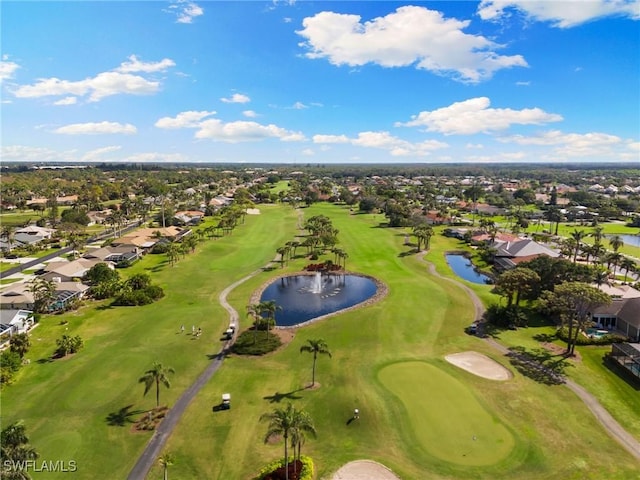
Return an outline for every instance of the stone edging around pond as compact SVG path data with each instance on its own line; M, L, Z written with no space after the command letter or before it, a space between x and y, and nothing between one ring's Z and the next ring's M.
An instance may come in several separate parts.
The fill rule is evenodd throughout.
M314 318L305 322L291 326L276 326L275 329L295 329L335 315L343 313L370 305L379 301L387 295L389 290L386 284L374 277L364 274L346 271L341 271L337 272L330 272L330 274L341 275L349 275L367 278L373 281L376 286L376 292L373 296L362 302L352 306ZM260 302L260 298L265 289L270 285L281 278L294 276L307 275L314 275L318 272L303 271L298 272L293 272L279 275L268 280L260 287L254 291L250 298L250 304L256 304Z

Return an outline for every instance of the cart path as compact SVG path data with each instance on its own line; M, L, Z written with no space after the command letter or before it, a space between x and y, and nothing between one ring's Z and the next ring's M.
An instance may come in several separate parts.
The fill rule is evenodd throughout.
M144 480L160 455L163 448L184 412L194 398L220 367L230 347L235 341L239 328L239 314L227 301L227 296L233 289L271 266L270 262L267 266L253 272L237 281L226 288L220 293L218 298L219 302L229 314L229 322L236 326L233 338L225 342L219 353L214 356L213 360L190 387L183 393L175 404L169 411L154 433L150 441L127 477L128 480Z
M640 461L640 442L620 425L598 401L595 397L581 386L570 379L564 378L564 384L578 396L585 404L604 428L608 434L622 445L631 455ZM425 252L420 252L416 255L421 261L427 264L429 273L437 277L448 281L457 285L467 292L474 306L475 312L475 319L481 322L485 309L483 303L474 291L470 288L457 280L443 276L437 272L434 264L424 259L423 256ZM510 352L508 348L489 337L483 337L483 340L496 350L505 355Z

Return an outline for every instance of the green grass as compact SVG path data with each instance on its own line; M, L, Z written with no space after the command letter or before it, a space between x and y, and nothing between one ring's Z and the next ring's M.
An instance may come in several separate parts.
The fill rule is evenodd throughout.
M399 422L404 421L403 431L407 436L408 443L415 439L416 446L441 460L459 465L480 466L492 465L503 460L510 455L514 448L515 442L514 437L501 421L497 419L481 405L466 385L433 365L418 361L396 362L379 370L378 377L383 386L393 394L406 412L399 416Z
M512 381L496 382L476 377L442 360L445 354L475 349L508 367L508 361L480 339L462 333L473 317L472 304L463 289L430 275L425 264L403 245L404 230L380 228L381 215L350 215L348 208L319 204L303 210L305 218L319 214L330 216L339 232L340 245L349 255L346 269L378 277L390 288L387 296L377 303L299 328L290 344L261 358L232 355L189 406L165 448L177 457L170 476L183 479L249 479L265 464L283 454L282 444L262 444L267 425L258 421L261 415L289 401L309 411L318 429L318 439L308 439L302 451L313 458L320 478L325 478L346 462L363 457L380 461L405 478L548 479L629 479L637 475L637 463L610 438L580 400L567 387L542 385L516 373ZM228 323L228 313L217 303L221 290L272 260L276 250L295 235L296 212L286 206L260 206L262 215L248 217L232 236L207 241L173 267L167 265L165 255L149 255L125 272L149 272L168 296L146 307L88 308L65 316L69 325L60 325L61 316L45 317L32 334L31 363L19 373L18 383L2 392L3 423L24 418L31 440L43 459L75 459L79 467L76 478L125 478L151 434L131 432L131 424L110 426L106 418L129 406L135 412L155 406L153 395L144 398L137 379L157 360L176 369L171 388L161 391L161 402L171 406L209 362L208 356L219 351L219 337ZM240 313L240 331L250 326L244 312L252 292L280 273L299 271L308 261L298 258L282 268L262 272L234 289L227 298ZM475 412L472 425L502 446L496 453L483 447L467 459L456 455L455 446L471 412ZM426 445L434 440L425 420L414 420L424 404L449 417L455 428L441 430L440 445ZM47 362L62 332L83 336L86 348L68 359ZM324 338L334 355L317 359L316 389L303 388L311 381L311 356L299 353L307 339ZM458 245L456 241L435 234L426 260L435 263L438 272L455 279L442 254ZM614 390L621 385L602 382L613 409L626 403ZM212 412L224 391L232 394L232 410ZM199 341L178 332L181 324L204 328ZM486 301L494 299L490 286L467 284ZM387 378L390 373L423 381L409 384ZM362 411L360 421L346 425L355 407ZM627 414L636 421L640 415L628 402ZM161 478L160 468L155 465L148 479ZM36 478L64 478L64 474L32 475ZM585 361L586 372L601 368Z

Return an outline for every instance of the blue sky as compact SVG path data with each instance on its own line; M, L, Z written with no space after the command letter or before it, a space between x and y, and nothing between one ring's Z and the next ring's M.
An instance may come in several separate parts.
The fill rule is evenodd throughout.
M555 1L485 0L480 2L292 1L169 1L37 2L1 1L1 144L3 161L263 163L329 164L333 163L640 162L640 0Z

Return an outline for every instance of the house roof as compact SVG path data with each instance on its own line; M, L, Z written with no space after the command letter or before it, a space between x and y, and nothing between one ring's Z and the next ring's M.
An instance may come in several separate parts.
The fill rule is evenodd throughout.
M558 257L560 254L541 244L530 239L524 239L513 242L494 242L493 246L497 248L496 257L522 257L529 256L546 255L550 257Z
M598 285L594 284L593 286L613 297L626 298L633 298L640 297L640 291L639 291L628 285L610 285L606 284Z
M623 320L627 323L637 328L640 328L640 298L633 298L629 299L623 299L624 303L618 314L618 318Z
M82 258L69 262L51 262L45 266L44 271L48 274L58 275L68 277L82 277L86 271L96 264L101 262L96 259L88 259Z

